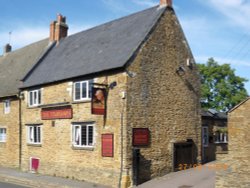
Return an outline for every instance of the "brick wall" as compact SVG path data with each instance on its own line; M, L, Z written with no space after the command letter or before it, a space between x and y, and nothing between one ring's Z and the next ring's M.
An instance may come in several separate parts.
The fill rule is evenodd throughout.
M11 99L11 104L10 113L6 114L4 114L4 104L2 100L0 102L0 128L6 128L7 133L6 138L6 142L0 142L0 166L15 168L18 168L19 164L19 101L16 99Z

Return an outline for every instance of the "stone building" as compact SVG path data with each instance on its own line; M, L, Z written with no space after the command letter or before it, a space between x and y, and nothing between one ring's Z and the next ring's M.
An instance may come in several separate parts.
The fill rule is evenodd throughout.
M216 177L216 187L221 188L234 188L238 187L242 188L246 188L250 187L250 143L250 139L249 135L250 131L250 98L248 98L228 112L228 124L229 138L228 155L218 162L223 163L228 167L225 169L217 172Z
M223 112L219 112L213 109L208 109L210 110L202 110L202 146L201 150L202 154L202 162L205 163L216 160L217 158L217 154L227 154L228 146L228 140L227 119L227 114Z
M43 55L49 45L49 40L47 39L32 44L20 49L11 52L11 47L8 43L4 48L3 56L0 56L0 166L8 167L12 167L14 168L19 167L20 151L20 111L19 87L20 81L35 64L39 58Z
M200 159L201 138L200 97L200 81L197 69L189 46L174 11L170 0L161 0L160 5L110 22L67 37L68 28L65 17L58 15L57 21L52 22L50 26L50 46L44 51L40 51L41 56L35 64L25 71L26 76L19 76L16 80L22 79L21 91L17 100L16 108L20 110L17 114L19 118L15 123L20 124L20 130L16 129L17 134L20 134L21 144L18 143L21 170L94 182L119 187L128 187L134 184L138 184L153 178L178 169L182 169L183 164L196 164ZM0 138L4 138L5 132L1 131ZM31 55L23 52L23 56L27 58ZM35 52L39 54L39 49Z

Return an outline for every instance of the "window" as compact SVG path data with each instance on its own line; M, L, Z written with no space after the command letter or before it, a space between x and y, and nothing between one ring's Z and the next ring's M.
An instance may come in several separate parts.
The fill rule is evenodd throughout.
M29 144L40 144L41 142L41 125L28 125L27 128L27 140Z
M208 147L209 139L208 131L208 127L202 127L202 139L203 147Z
M93 147L94 143L94 125L92 124L73 124L73 134L72 139L73 137L72 143L73 141L73 146L78 147Z
M41 104L41 89L37 89L39 90L35 90L29 91L29 102L28 102L30 107L35 106L37 106Z
M75 82L74 85L74 101L90 100L89 99L91 98L92 92L92 88L93 80L87 80L89 81L85 81Z
M217 131L215 134L215 143L227 143L228 141L228 136L227 132L223 132Z
M6 128L0 128L0 142L6 142Z
M10 100L6 100L5 102L4 100L4 114L6 114L10 113Z

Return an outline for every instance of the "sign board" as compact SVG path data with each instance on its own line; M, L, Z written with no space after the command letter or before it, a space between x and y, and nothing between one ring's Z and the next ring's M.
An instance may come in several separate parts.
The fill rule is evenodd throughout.
M42 120L46 120L59 119L72 119L73 114L71 106L63 106L65 107L60 107L46 108L42 109L41 114Z
M92 103L91 108L92 114L101 115L105 115L106 111L106 89L104 88L97 88L93 87L92 90L92 101L91 101Z
M112 153L114 152L113 149L114 151L113 144L114 146L113 141L113 134L102 134L102 157L113 157L114 154Z
M133 146L148 146L149 144L150 136L150 132L148 128L133 128Z

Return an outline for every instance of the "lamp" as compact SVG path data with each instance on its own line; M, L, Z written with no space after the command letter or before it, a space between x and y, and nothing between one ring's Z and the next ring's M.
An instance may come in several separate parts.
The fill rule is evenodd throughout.
M24 100L25 98L23 91L21 94L20 92L19 99Z
M117 87L117 82L115 81L113 82L109 85L110 90L111 89L113 89L116 85Z
M128 70L126 70L127 75L131 78L134 78L136 75L136 73Z
M186 71L184 67L181 66L177 68L176 73L179 75L185 74L185 70Z

